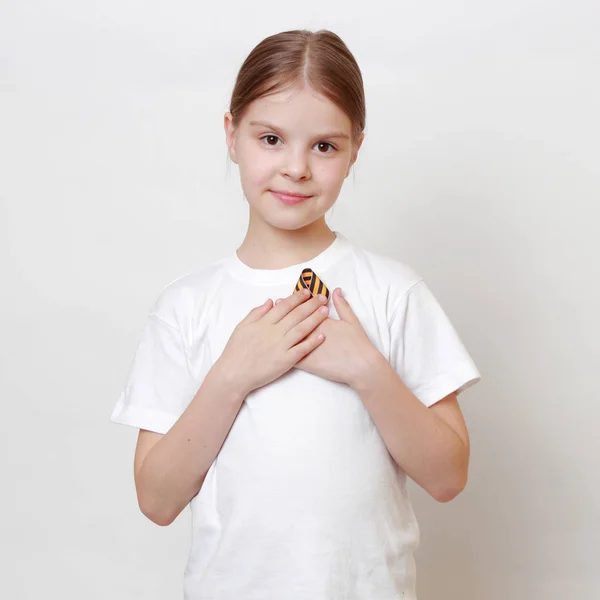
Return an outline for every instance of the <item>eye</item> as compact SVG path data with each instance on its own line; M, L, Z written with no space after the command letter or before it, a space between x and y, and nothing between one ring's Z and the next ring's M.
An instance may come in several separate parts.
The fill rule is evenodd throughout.
M327 142L318 142L318 145L322 145L331 147L332 151L332 152L336 150L336 148L331 144ZM326 153L332 153L330 152L323 152Z
M272 134L268 134L263 136L258 139L263 140L267 140L267 145L272 146L276 146L276 140L281 140L278 136ZM332 153L337 149L332 143L322 141L317 143L318 146L323 146L332 148L330 152L318 152L323 154ZM274 139L275 143L271 143Z
M275 140L279 139L278 136L277 136L270 134L271 135L266 135L261 137L260 139L262 140L270 138L271 139L275 139ZM275 145L273 144L267 143L269 144L267 145Z

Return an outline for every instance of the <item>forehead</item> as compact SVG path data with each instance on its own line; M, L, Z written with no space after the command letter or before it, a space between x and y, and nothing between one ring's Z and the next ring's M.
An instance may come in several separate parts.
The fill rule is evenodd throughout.
M252 121L268 122L285 130L294 131L301 133L327 131L335 129L349 134L351 129L351 123L346 113L326 97L306 86L300 89L296 88L283 91L256 99L248 105L244 120L247 125Z

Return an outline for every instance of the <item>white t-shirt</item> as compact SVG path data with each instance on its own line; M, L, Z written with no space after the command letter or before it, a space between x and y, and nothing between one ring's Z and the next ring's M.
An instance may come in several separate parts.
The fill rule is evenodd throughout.
M293 368L276 380L249 393L198 494L192 500L192 543L184 578L184 600L416 600L414 553L419 543L419 529L406 487L406 474L395 464L361 399L351 387ZM372 341L419 400L429 407L453 391L460 393L481 379L479 372L445 313L421 277L408 266L396 260L359 247L336 230L336 240L312 260L275 270L250 268L233 253L175 280L163 289L148 315L125 387L109 420L165 434L188 406L209 370L222 352L235 326L257 305L292 293L304 267L310 267L332 292L339 286ZM330 318L339 319L331 295L328 302Z

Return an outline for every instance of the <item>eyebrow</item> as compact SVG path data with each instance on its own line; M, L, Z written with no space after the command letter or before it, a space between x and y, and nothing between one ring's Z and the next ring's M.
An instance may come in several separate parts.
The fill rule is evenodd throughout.
M270 129L279 133L283 133L283 130L272 124L266 122L260 121L252 121L248 124L251 126L260 126L265 128ZM318 137L323 139L328 138L340 138L349 139L349 136L347 134L340 132L333 132L328 134L324 134L316 137Z

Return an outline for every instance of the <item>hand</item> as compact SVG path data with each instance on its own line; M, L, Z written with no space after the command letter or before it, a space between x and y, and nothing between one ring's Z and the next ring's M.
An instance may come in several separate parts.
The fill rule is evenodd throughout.
M315 328L327 317L328 311L326 306L324 312L317 310L325 303L317 297L312 297L304 291L291 294L274 306L270 298L262 306L254 307L236 327L230 337L219 359L230 382L246 395L255 389L272 381L291 369L298 361L323 342Z
M327 318L316 328L315 333L324 332L325 340L295 364L294 368L303 370L337 382L341 382L353 386L355 381L363 375L377 357L376 350L349 304L343 297L340 288L335 288L332 298L340 320Z

